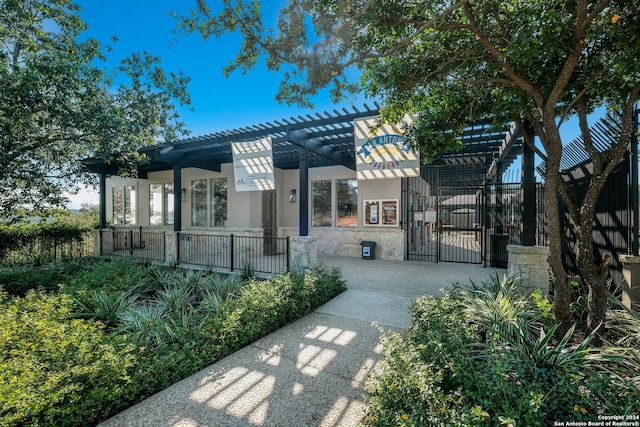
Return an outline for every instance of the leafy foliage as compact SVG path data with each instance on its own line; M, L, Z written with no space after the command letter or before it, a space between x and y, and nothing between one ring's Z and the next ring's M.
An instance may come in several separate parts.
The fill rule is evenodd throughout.
M320 267L298 275L283 274L264 281L240 282L237 276L222 278L210 272L197 272L142 264L126 259L94 260L76 267L74 274L63 275L64 285L49 286L49 293L30 291L23 297L11 297L0 287L0 425L12 426L27 425L57 426L92 425L218 360L312 310L346 288L339 272Z
M24 261L41 262L46 262L64 259L76 259L89 255L93 251L92 238L88 229L55 221L56 222L30 223L7 225L0 224L0 262L20 262Z
M63 190L75 191L77 179L91 180L80 160L93 156L106 161L113 160L126 171L143 159L135 153L139 147L154 143L159 139L173 139L183 134L183 124L179 122L174 102L187 105L191 102L185 89L189 79L180 73L166 73L159 65L161 59L146 52L133 53L122 61L116 70L106 70L100 64L108 50L96 40L82 35L87 26L80 17L80 7L71 0L4 1L0 5L0 20L3 24L0 33L0 149L0 217L5 221L13 221L30 212L40 213L63 205L66 200Z
M424 425L477 426L488 425L545 426L559 420L583 421L594 420L602 413L633 414L640 409L635 374L629 367L634 360L628 349L617 345L605 348L592 348L593 334L583 338L576 337L572 329L558 341L554 337L558 324L548 328L539 320L544 319L539 298L532 302L513 291L513 282L496 280L489 283L446 292L440 297L425 295L415 300L411 307L413 324L403 333L384 333L384 357L380 370L370 378L367 385L369 407L362 421L364 425L380 426L393 425L420 426Z
M126 395L126 390L135 361L135 345L128 343L126 339L110 336L99 323L73 319L74 307L73 299L67 295L44 294L31 291L23 298L13 298L0 302L0 424L45 426L56 425L84 425L90 420L105 417Z

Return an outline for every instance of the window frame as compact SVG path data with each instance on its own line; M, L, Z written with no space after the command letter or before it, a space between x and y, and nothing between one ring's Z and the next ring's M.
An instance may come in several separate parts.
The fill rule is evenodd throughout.
M112 187L112 221L114 225L137 225L137 189L136 185L123 185L121 186L116 186ZM116 198L116 191L121 192L122 202L122 211L117 213Z
M310 219L312 227L333 227L333 179L319 179L317 180L312 180L310 189L311 195L310 199L311 201L311 214ZM322 212L320 211L316 212L317 200L317 196L327 197L327 194L316 194L315 184L324 183L329 182L328 201L328 221L325 219L327 211L326 207L321 206ZM323 216L318 218L318 222L316 222L317 214ZM321 191L326 191L326 189L321 189ZM326 200L324 204L326 205Z
M173 182L169 182L159 183L149 183L149 226L169 226L174 224L175 217L173 197L175 197L173 188L174 186ZM159 211L154 211L152 195L159 194L159 198L160 206ZM152 214L155 212L159 212L159 221L155 222L152 222ZM159 190L152 191L152 187L159 187Z
M358 180L355 178L342 178L334 180L335 192L335 227L340 228L351 228L358 227L358 200L359 196L358 189ZM340 191L339 182L345 182L347 186L352 190L350 196L352 200L355 193L355 201L351 200L349 204L351 209L352 214L348 216L341 216L340 211L341 213L340 206L342 201L340 199ZM351 219L344 225L340 225L341 218L355 218L355 222ZM354 181L355 185L349 184Z
M228 215L228 177L217 177L215 178L204 178L191 180L191 207L191 226L205 228L227 227ZM225 202L223 218L217 218L216 211L216 200L221 200L214 193L217 183L224 181L224 196ZM197 203L196 197L200 198L199 202L202 207L198 210L203 211L207 210L205 214L196 211ZM201 197L204 193L204 198Z

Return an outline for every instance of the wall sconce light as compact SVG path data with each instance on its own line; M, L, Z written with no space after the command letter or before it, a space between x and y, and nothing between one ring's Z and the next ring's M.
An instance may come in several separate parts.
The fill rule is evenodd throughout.
M186 188L182 188L181 191L181 201L186 201Z
M291 203L295 203L296 201L296 189L291 189L289 193L289 200Z

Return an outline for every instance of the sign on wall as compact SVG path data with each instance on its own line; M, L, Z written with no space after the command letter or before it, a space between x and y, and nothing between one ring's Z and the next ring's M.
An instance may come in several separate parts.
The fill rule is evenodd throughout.
M235 188L236 192L247 191L255 191L274 190L275 186L271 136L256 141L244 142L232 142L234 172Z
M409 117L405 118L399 125L377 125L377 117L354 120L354 131L356 162L356 171L358 180L410 177L419 176L420 167L418 154L409 147L403 130L411 121Z
M377 200L364 200L364 207L365 214L364 223L365 226L399 226L398 215L398 199L379 199Z

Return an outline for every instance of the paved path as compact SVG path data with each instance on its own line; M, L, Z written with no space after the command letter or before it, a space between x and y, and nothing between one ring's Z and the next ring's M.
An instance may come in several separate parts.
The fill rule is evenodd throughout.
M179 426L183 427L266 426L288 427L323 426L357 426L363 410L364 381L376 366L382 355L378 330L371 323L375 322L387 329L405 328L409 323L408 304L416 297L425 293L439 294L440 290L457 281L468 283L469 278L479 281L496 274L496 270L479 266L448 263L422 263L406 261L365 260L352 258L320 257L323 264L340 267L349 289L305 317L267 336L102 423L101 427L124 426Z

